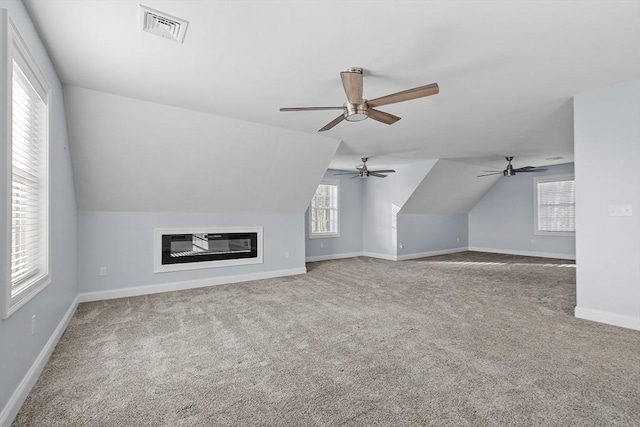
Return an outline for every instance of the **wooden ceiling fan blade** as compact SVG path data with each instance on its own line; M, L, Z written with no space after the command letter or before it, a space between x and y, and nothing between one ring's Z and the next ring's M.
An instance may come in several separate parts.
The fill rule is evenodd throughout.
M342 173L335 173L333 174L334 176L339 175L359 175L359 173L357 172L346 172Z
M428 85L422 86L396 93L374 99L366 102L371 107L376 107L410 100L428 96L434 95L439 93L439 88L437 83L433 83Z
M491 173L480 175L476 176L478 177L481 177L493 175L503 174L503 172L494 172L496 173Z
M375 120L389 125L394 123L401 119L400 117L378 110L371 108L370 107L367 113L369 117Z
M288 107L280 108L281 113L282 112L293 111L309 111L330 110L344 110L344 106L339 106L341 107Z
M542 168L538 169L539 168L535 168L533 169L525 169L523 170L519 169L515 169L512 171L518 173L535 172L539 172L548 170L546 168Z
M371 173L394 173L397 171L390 169L386 170L380 170L368 171Z
M330 122L318 131L319 132L325 131L331 129L345 119L345 118L344 114L342 114Z
M346 72L341 72L341 77L344 89L349 103L358 105L363 103L363 76L362 72L356 72L348 71Z
M388 175L379 174L381 173L371 172L370 170L369 175L369 176L373 176L381 178L386 178L387 176Z

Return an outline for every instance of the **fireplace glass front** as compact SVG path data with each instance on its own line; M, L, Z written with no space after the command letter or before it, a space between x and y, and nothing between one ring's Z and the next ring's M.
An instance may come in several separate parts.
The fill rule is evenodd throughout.
M162 234L162 265L229 260L258 258L258 232L225 232L223 233Z

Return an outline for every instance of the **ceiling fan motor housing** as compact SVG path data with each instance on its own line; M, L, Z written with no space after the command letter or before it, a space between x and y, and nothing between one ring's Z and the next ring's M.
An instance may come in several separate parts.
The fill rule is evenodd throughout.
M503 175L508 177L509 176L514 176L515 174L515 172L513 170L513 165L512 167L511 161L513 160L513 156L508 156L504 158L508 161L508 163L507 168L503 171Z

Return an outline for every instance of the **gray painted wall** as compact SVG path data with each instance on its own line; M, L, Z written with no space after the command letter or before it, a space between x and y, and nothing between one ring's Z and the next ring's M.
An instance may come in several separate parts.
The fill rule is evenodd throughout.
M468 223L467 214L403 214L401 209L412 197L413 191L421 185L428 178L437 160L432 160L396 168L398 174L393 174L384 179L371 178L365 179L352 179L348 176L334 176L338 171L329 170L325 175L325 179L340 179L341 191L341 234L339 238L308 239L308 211L305 218L307 235L306 246L306 257L327 257L356 253L393 258L429 252L468 247ZM404 248L398 247L401 242Z
M363 251L369 253L395 256L395 228L392 228L392 220L391 215L392 203L390 199L391 185L391 180L388 176L387 179L367 178L364 184L363 211L362 219L363 225ZM368 181L375 179L375 182Z
M502 177L496 184L478 203L469 213L469 248L485 249L534 255L559 255L569 257L575 256L575 236L550 236L534 234L534 198L533 181L536 176L554 175L572 173L574 169L573 163L549 166L547 172L533 173L522 173L512 177Z
M2 0L2 7L7 9L11 18L52 87L50 148L51 165L52 219L52 283L0 324L0 411L3 409L55 330L77 294L77 264L76 231L77 211L63 102L61 85L57 75L22 3L17 0ZM5 161L4 157L0 163L0 224L6 224L7 201ZM0 230L0 259L4 260L8 258L6 227L2 226ZM1 113L4 118L5 84L0 86ZM34 335L30 334L31 315L36 315L37 328ZM3 287L8 273L2 261L0 268ZM4 120L0 120L0 135L5 135ZM0 81L5 82L4 63L0 71ZM0 292L0 299L4 298L4 292ZM0 33L4 34L4 28L0 28Z
M321 257L334 255L360 253L363 249L363 234L362 211L364 179L358 178L353 178L349 175L334 176L335 173L343 173L343 171L329 169L323 179L332 180L339 180L340 237L309 238L309 208L305 214L306 257Z
M78 278L80 283L80 292L91 292L108 291L134 287L267 272L305 267L304 248L304 214L239 214L233 215L193 213L152 213L79 211L78 230L80 243ZM160 273L153 273L154 228L238 227L262 226L264 235L264 259L262 264L257 264ZM107 276L99 276L99 267L107 267Z
M604 321L612 321L611 316L624 316L634 319L636 325L640 328L640 170L638 163L640 159L640 80L635 80L575 96L574 103L575 146L577 206L577 299L576 316L580 309L606 313ZM608 215L609 205L632 205L632 216L616 217Z
M450 215L440 214L399 214L398 219L398 258L409 255L449 250L449 249L466 248L468 244L468 214L454 214Z
M363 252L393 257L397 256L397 224L394 219L394 211L396 215L402 207L438 160L429 160L415 164L395 168L397 172L383 179L375 178L365 179L363 221L364 230L363 243ZM372 165L370 169L376 169Z

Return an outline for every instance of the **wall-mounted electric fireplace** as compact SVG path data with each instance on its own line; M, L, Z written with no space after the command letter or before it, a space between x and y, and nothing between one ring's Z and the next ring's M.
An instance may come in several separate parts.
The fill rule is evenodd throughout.
M249 227L243 228L189 229L155 229L155 261L154 272L174 271L247 264L262 263L262 227Z

